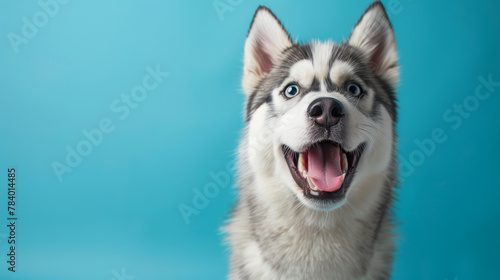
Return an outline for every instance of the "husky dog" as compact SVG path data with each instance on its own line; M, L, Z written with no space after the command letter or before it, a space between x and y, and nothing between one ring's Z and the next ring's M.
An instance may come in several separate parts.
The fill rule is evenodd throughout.
M396 118L395 92L399 77L395 36L383 6L380 2L373 2L355 26L348 40L340 44L316 42L305 44L294 43L277 18L265 7L259 7L255 14L245 43L244 54L243 89L246 95L246 126L239 150L239 199L226 229L231 252L230 279L389 279L393 260L394 243L392 207L397 179L396 144L395 126Z

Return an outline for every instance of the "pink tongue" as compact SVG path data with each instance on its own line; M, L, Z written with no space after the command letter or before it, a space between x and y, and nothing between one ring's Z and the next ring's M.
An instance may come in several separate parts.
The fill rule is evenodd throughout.
M340 148L328 143L322 143L315 146L308 151L308 175L317 188L322 191L331 192L337 191L341 186L343 182L341 167L341 154Z

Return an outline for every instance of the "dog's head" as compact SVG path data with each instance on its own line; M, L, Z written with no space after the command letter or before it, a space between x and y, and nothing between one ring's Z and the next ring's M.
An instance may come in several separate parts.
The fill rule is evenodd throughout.
M277 18L266 7L260 7L256 12L245 43L244 60L243 88L246 95L247 149L250 168L283 185L285 190L293 192L302 203L312 208L326 211L334 209L342 205L360 182L368 180L372 174L380 174L392 164L394 123L396 118L395 91L399 77L396 46L394 34L382 4L376 1L366 11L356 25L348 41L341 44L314 42L302 45L293 42Z

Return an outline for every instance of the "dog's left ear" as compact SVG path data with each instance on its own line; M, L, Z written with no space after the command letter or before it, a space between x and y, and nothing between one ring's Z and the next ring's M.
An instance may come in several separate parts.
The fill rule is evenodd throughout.
M284 50L292 45L292 40L279 21L269 9L261 5L257 10L255 14L245 43L244 52L244 68L242 85L245 93L248 95L252 93L258 85L261 80L272 68L277 61Z
M375 73L387 81L393 88L397 87L399 80L399 71L397 63L398 58L394 33L382 3L380 1L376 1L369 6L354 28L348 41L349 44L360 49L368 60L369 66Z

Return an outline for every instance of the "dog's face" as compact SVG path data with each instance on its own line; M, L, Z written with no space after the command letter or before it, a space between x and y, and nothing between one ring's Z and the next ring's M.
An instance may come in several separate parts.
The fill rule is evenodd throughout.
M315 42L302 45L293 43L281 24L267 8L261 7L256 11L245 45L243 87L247 96L246 113L248 145L247 149L250 167L267 178L279 183L281 189L273 192L291 191L303 204L314 209L328 211L339 207L349 200L349 193L363 193L359 183L370 179L371 175L381 173L390 166L393 154L393 134L396 111L394 90L397 86L399 75L397 64L397 55L394 34L383 7L379 2L375 2L366 11L355 27L348 41L341 44Z

